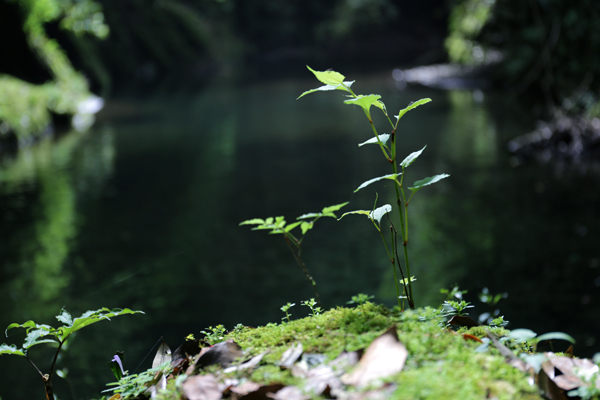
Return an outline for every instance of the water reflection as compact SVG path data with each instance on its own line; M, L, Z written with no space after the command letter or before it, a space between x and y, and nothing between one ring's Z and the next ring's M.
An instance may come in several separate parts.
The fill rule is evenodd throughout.
M85 136L72 135L4 166L0 176L2 232L2 300L8 310L0 318L1 325L36 317L49 324L62 306L76 313L105 306L146 310L147 316L128 316L82 330L62 362L71 370L73 397L91 397L113 378L106 365L116 350L125 350L126 368L132 372L161 335L174 347L188 334L222 322L229 329L236 324L257 325L281 319L280 305L311 298L312 290L281 239L237 226L248 218L284 215L291 219L324 206L351 200L348 210L371 208L377 190L381 203L394 201L386 183L352 194L359 183L390 171L378 148L356 146L372 135L363 115L342 103L343 97L321 93L296 101L297 95L313 85L313 81L298 82L287 81L208 90L192 98L106 106L104 128ZM499 306L513 328L525 326L542 331L561 330L580 337L583 351L591 350L598 299L597 209L599 193L593 177L555 177L550 170L533 166L512 169L504 149L508 139L531 128L515 106L491 93L482 97L469 91L442 92L420 89L397 91L391 78L357 77L363 93L381 93L389 110L403 108L412 100L430 96L434 101L403 118L399 132L401 157L428 144L427 149L408 171L407 183L439 173L450 173L451 177L417 194L410 207L411 248L418 305L439 303L439 289L457 283L470 290L471 302L483 287L510 294ZM393 274L374 228L363 218L346 218L342 221L324 220L305 239L303 257L319 285L325 307L343 304L359 291L376 295L378 301L394 304ZM21 360L0 357L0 388L8 387L9 379L39 397L41 383L25 362L21 371L11 367ZM71 389L58 383L60 398L68 398ZM294 307L294 318L309 313Z

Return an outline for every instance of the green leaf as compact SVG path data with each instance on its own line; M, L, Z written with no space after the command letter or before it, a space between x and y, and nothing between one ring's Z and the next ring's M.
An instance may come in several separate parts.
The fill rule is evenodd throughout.
M344 101L345 104L352 104L360 106L364 109L366 113L370 115L370 107L380 99L381 95L371 94L369 95L360 95L354 98L349 99Z
M257 218L253 219L252 219L244 221L239 224L239 226L243 225L258 224L263 224L266 222L262 219Z
M509 338L519 341L517 342L521 342L535 338L537 334L531 330L527 329L515 329L510 332L509 337Z
M339 204L330 206L323 208L322 213L325 217L325 214L331 214L334 212L339 210L348 204L350 202L345 202ZM332 216L335 218L335 215Z
M351 87L354 82L355 81L346 81L341 84L335 85L327 85L323 86L303 92L297 99L299 99L304 96L318 91L325 91L340 90L348 92L350 92L349 88Z
M402 118L403 115L407 112L421 105L431 102L431 98L425 98L411 103L405 108L399 111L399 115L395 117L398 119Z
M32 328L36 327L36 323L34 321L30 320L22 324L14 323L11 324L6 328L5 333L6 337L8 337L8 330L18 327L24 328L28 330Z
M387 213L392 211L392 207L390 204L386 204L374 210L370 213L369 214L369 218L372 220L376 220L380 225L381 218Z
M376 136L358 145L359 147L363 146L367 144L378 144L379 142ZM388 141L388 140L390 136L389 134L382 134L380 136L379 134L379 139L383 145L384 144Z
M274 220L274 218L272 217L268 217L265 221L265 225L272 225Z
M345 76L335 71L330 70L326 71L316 71L311 68L307 64L307 67L315 76L318 80L326 85L336 86L337 85L342 84L345 78Z
M426 147L425 145L420 151L414 152L410 154L402 161L400 165L404 168L405 168L412 164L420 155L424 150Z
M575 342L574 338L569 335L565 333L559 332L551 332L539 336L535 338L536 341L549 340L565 340L570 342L574 344Z
M425 186L430 185L450 176L451 175L445 174L441 174L430 177L429 177L422 180L416 181L412 187L409 187L409 190L415 192L421 188Z
M338 220L338 221L340 220L347 215L354 214L358 214L365 215L370 218L371 211L367 210L354 210L356 211L347 212L342 215Z
M314 224L311 222L307 222L303 221L301 224L301 228L303 236L308 230L312 229L312 228Z
M14 345L11 345L3 344L1 345L0 346L0 355L4 354L8 354L24 356L26 355L23 351L19 349Z
M299 219L306 219L320 216L322 214L320 213L306 213L308 214L304 214L296 218Z
M286 226L284 231L287 232L291 231L293 229L299 225L302 224L302 221L299 221L295 222Z
M378 101L372 104L379 108L380 108L386 117L388 116L387 111L385 104L381 101Z
M364 182L354 191L355 193L361 189L365 188L366 187L372 183L379 181L383 179L388 179L393 180L397 182L397 176L401 175L401 173L393 173L395 174L390 174L375 178L372 179Z
M71 314L66 311L67 310L62 309L60 314L56 316L57 320L61 322L66 325L70 326L74 323L73 322Z
M71 334L87 326L103 320L118 316L130 314L139 314L137 313L145 314L141 311L135 311L127 308L123 309L115 309L111 310L107 308L103 308L93 311L88 311L80 317L74 319L71 327L63 327L66 329L61 329L61 334L57 337L59 341L63 341Z

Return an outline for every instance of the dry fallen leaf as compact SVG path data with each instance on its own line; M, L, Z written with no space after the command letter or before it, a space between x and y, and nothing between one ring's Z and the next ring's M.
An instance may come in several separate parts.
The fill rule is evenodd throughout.
M397 373L403 369L408 353L406 347L399 341L395 325L372 342L359 362L357 367L351 372L342 376L342 382L348 385L353 385L359 387L365 386L375 379L384 378Z
M301 343L296 343L298 344L293 345L283 353L280 362L280 366L287 369L291 368L294 363L296 362L303 352L303 347Z
M295 386L287 386L273 394L267 394L267 397L277 400L309 400L312 396L303 393L302 390Z
M197 375L189 377L183 384L183 390L186 397L190 400L218 400L222 398L222 393L218 386L216 378L210 374L205 375Z
M243 354L240 346L232 340L227 340L227 341L216 344L208 348L202 350L194 363L186 372L189 375L196 374L201 369L211 365L218 364L225 368L237 358L242 356Z
M588 359L577 359L564 356L557 356L552 352L545 353L547 359L542 365L544 372L558 387L564 390L571 390L581 386L588 385L582 378L590 380L594 374L599 371L599 367ZM600 388L600 377L595 382L596 387ZM555 374L557 368L563 374Z
M249 392L239 397L235 396L234 397L235 400L271 400L273 396L285 386L281 384L272 384L270 385L261 386L254 390Z
M224 373L228 373L232 372L255 368L261 362L263 357L267 354L267 351L265 351L252 358L248 361L239 365L232 366L228 367L223 370Z

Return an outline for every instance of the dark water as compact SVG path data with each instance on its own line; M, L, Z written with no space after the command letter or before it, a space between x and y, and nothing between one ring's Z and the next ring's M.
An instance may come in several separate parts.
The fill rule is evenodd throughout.
M187 335L217 324L254 326L281 320L283 303L297 303L291 310L295 318L308 314L299 304L312 296L312 289L293 260L282 238L237 225L249 218L285 215L289 221L302 214L350 200L346 210L371 208L377 191L380 204L392 201L392 187L381 182L353 195L353 190L363 181L390 172L377 146L356 147L372 135L360 108L343 105L341 93L318 93L296 101L298 94L315 85L311 79L208 89L195 97L109 103L93 132L74 134L25 152L0 169L0 274L1 326L32 319L51 325L62 306L76 315L102 307L127 307L146 311L144 316L123 316L82 329L59 363L69 369L68 380L53 378L59 399L99 398L105 383L115 380L106 365L116 350L125 350L125 367L132 373L161 335L173 349ZM425 152L408 170L408 183L438 173L449 173L452 177L420 191L410 204L411 255L417 305L438 305L442 299L438 289L457 284L470 291L465 298L478 306L471 315L499 309L511 328L528 327L539 333L561 330L576 337L575 355L590 356L599 351L600 279L600 177L547 166L513 164L505 149L508 140L533 128L535 122L521 111L517 101L486 92L482 100L468 91L443 92L421 89L397 90L388 76L357 77L356 91L381 94L390 112L424 96L434 101L407 114L401 121L400 158L427 145ZM317 281L325 308L342 305L358 292L376 295L376 301L394 305L392 272L375 229L363 216L349 216L341 221L321 220L307 236L302 255ZM0 359L0 395L3 399L44 397L42 381L25 359L4 355ZM491 293L509 293L494 309L484 308L476 296L486 286ZM39 345L29 355L46 373L52 356ZM23 335L12 329L6 343L22 343ZM149 367L152 354L137 372Z

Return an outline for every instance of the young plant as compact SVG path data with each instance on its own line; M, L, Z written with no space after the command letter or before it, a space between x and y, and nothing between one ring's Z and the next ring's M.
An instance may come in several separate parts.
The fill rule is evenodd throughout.
M204 334L205 336L204 340L211 345L225 341L224 337L226 333L226 328L220 324L214 327L210 326L207 331L201 331L200 333Z
M373 295L369 295L362 293L357 294L359 295L352 296L350 301L346 302L346 304L353 305L351 304L361 305L374 298L374 296Z
M314 298L310 298L312 299L306 301L302 301L301 305L303 305L309 307L311 311L313 317L321 314L323 311L321 307L317 306L317 303Z
M251 230L270 230L269 234L282 234L296 262L312 285L314 291L317 304L321 305L316 282L308 270L302 259L302 243L307 232L312 229L317 220L323 217L331 217L337 219L336 212L349 203L347 202L326 207L319 213L310 213L299 216L296 221L288 225L284 216L272 217L261 219L257 218L241 222L239 225L257 225ZM300 227L301 235L294 235L291 231Z
M408 207L412 198L417 191L424 187L437 182L449 176L444 173L416 181L412 186L408 187L411 193L407 199L404 183L405 170L418 158L425 148L408 155L402 162L398 163L396 145L399 120L409 111L432 100L428 98L422 99L412 103L395 115L396 121L395 123L390 119L385 104L380 100L381 96L376 94L364 95L358 95L350 88L355 81L345 81L345 76L333 70L323 71L316 71L308 67L318 80L325 85L302 93L297 99L313 92L339 90L347 93L348 98L344 103L361 107L370 125L374 137L360 144L359 147L369 144L378 145L386 161L392 166L392 173L368 180L360 185L355 192L366 187L375 182L385 179L394 181L395 194L400 224L400 233L402 241L406 275L400 263L397 247L397 232L390 220L391 243L393 251L388 250L387 242L385 247L393 267L396 284L396 289L399 305L402 309L401 298L398 287L398 280L396 272L396 263L403 277L404 295L407 299L410 308L414 308L414 299L408 251ZM371 110L372 105L379 108L389 123L391 129L390 133L379 133L372 119ZM383 232L376 226L384 241ZM385 213L390 212L387 207L391 205L385 205ZM372 210L373 215L378 210ZM372 221L374 216L369 216Z
M82 316L73 319L71 315L66 310L62 309L60 314L55 317L64 325L57 328L46 325L40 325L31 320L22 324L14 323L10 324L6 329L5 333L8 338L8 330L15 328L25 328L27 335L23 344L20 349L14 345L0 344L0 355L5 354L10 354L25 357L39 374L43 381L47 400L54 400L54 397L51 380L55 369L59 353L64 348L67 341L72 334L81 329L94 323L104 320L108 320L113 317L129 314L144 313L141 311L133 311L129 309L112 309L104 308L93 311L87 311ZM48 374L44 374L31 359L29 356L29 351L33 346L45 343L49 343L57 348Z
M283 320L287 320L288 324L290 321L290 315L288 312L291 307L295 306L295 303L289 303L288 301L288 303L280 308L285 314L285 317L282 318L282 322Z

